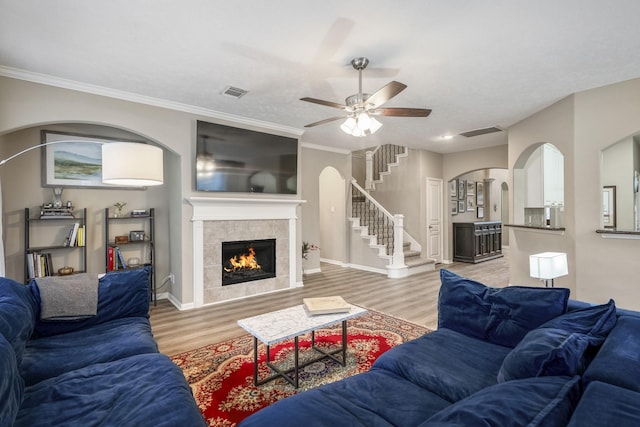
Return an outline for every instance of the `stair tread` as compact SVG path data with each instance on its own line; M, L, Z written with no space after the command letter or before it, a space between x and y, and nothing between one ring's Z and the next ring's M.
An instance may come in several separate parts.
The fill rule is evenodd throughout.
M435 264L435 261L432 259L425 259L419 258L421 259L409 260L405 260L405 264L409 267L413 267L430 264Z

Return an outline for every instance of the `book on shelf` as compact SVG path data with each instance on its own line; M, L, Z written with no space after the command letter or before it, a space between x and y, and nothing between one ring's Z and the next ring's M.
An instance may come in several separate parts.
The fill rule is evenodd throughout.
M108 271L113 271L115 268L115 257L114 253L115 253L113 246L109 246L107 250L108 252L107 267Z
M327 314L331 314L349 312L352 306L346 302L341 296L331 296L329 297L307 298L303 298L303 303L308 312L313 315Z
M78 244L78 236L80 228L81 228L79 223L74 223L71 227L69 231L68 235L65 239L63 246L68 247L81 246L83 245ZM81 227L84 229L84 226ZM84 236L84 231L83 234Z
M127 268L124 258L121 251L119 247L116 247L116 253L119 267L123 269L126 268Z
M43 277L53 275L55 274L53 267L52 258L51 253L43 253L33 252L27 254L27 258L26 260L29 279Z

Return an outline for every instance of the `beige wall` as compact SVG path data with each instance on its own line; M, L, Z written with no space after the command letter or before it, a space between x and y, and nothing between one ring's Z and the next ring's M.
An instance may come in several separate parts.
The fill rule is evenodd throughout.
M555 280L556 286L563 286L572 290L572 298L576 298L574 248L575 227L572 220L575 210L573 188L574 188L573 165L573 145L574 137L573 126L574 98L570 96L511 127L509 131L509 169L512 173L515 165L523 154L527 155L536 147L543 143L550 143L557 147L564 156L565 186L565 225L566 229L564 233L542 230L535 230L507 227L505 231L509 231L510 263L510 284L540 286L540 281L529 277L529 255L542 252L564 252L568 253L569 275ZM510 195L510 203L513 208L514 197L518 197L515 187ZM511 222L515 212L511 211Z
M320 270L320 257L339 263L348 263L348 234L344 232L340 233L327 230L331 223L338 222L337 226L343 230L347 229L347 218L352 215L348 211L351 205L344 203L340 204L334 197L336 193L348 195L351 182L351 154L346 151L325 149L317 146L309 146L302 143L301 168L304 172L302 176L302 191L301 198L306 201L301 208L301 238L300 242L305 241L319 245L321 251L311 252L304 264L304 270ZM322 192L322 198L334 201L330 204L336 208L335 212L325 211L324 207L330 210L331 206L321 207L321 183L325 186ZM328 175L329 179L321 180L321 177L328 167L332 169ZM342 186L342 188L336 188L336 192L332 195L330 186L337 186ZM326 233L332 233L331 239L327 237ZM327 244L323 242L322 234ZM324 230L320 227L324 224Z
M605 302L610 298L614 298L618 306L640 310L640 289L638 285L638 257L640 253L640 240L604 239L594 231L601 227L600 220L601 186L603 184L600 172L601 150L612 144L640 131L640 78L576 94L575 123L575 164L581 166L573 171L576 184L575 191L576 269L577 297L588 301Z

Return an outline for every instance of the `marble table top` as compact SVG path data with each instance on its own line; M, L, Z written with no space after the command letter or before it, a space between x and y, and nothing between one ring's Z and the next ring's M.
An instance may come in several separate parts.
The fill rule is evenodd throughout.
M258 339L267 345L271 345L282 340L295 337L311 331L353 318L360 316L368 312L366 309L350 304L351 308L348 312L329 314L313 315L309 314L303 304L296 306L243 319L238 320L237 324Z

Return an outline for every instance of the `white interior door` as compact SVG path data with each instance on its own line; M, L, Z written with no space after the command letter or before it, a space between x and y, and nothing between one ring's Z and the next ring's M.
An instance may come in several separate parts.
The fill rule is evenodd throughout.
M427 204L426 208L427 216L426 220L427 224L427 233L426 237L427 247L427 257L433 259L437 262L442 262L443 241L442 240L442 221L443 209L442 205L443 183L442 179L431 178L427 178L427 191L426 200Z

